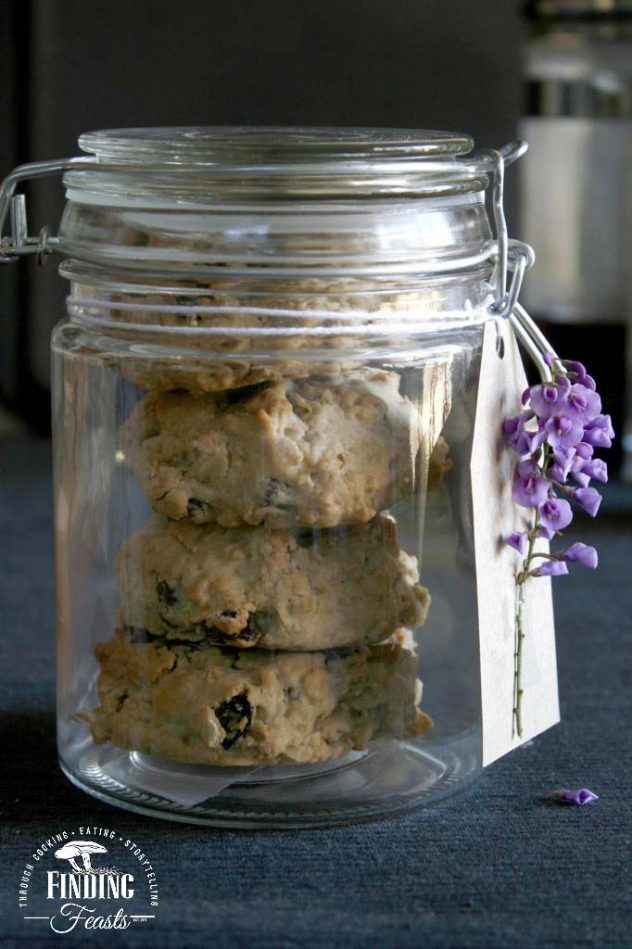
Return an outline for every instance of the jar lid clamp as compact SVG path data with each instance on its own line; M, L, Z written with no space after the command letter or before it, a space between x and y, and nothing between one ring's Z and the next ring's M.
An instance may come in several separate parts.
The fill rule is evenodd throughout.
M296 162L296 146L302 144L301 132L314 150L311 161L325 161L329 176L326 184L329 189L340 187L342 170L360 169L353 182L355 189L347 197L399 198L403 195L429 197L484 190L491 180L491 206L496 238L489 243L487 259L494 263L494 300L489 313L497 318L510 318L518 337L544 377L550 372L542 359L542 352L551 352L551 347L517 301L524 275L535 259L533 251L526 243L508 238L503 202L505 167L521 157L527 149L526 142L512 142L497 150L488 150L469 157L461 155L471 147L471 140L445 133L427 133L427 138L417 141L412 133L375 139L366 154L358 151L368 141L359 130L351 130L346 153L321 156L315 146L322 148L323 142L316 137L309 141L310 130L296 129L295 139L290 138L291 161ZM42 265L50 252L65 253L63 238L52 234L49 226L44 226L37 236L29 236L25 196L15 190L25 180L66 172L92 172L131 175L168 174L172 181L188 175L209 175L233 188L256 187L258 171L273 177L284 167L274 152L265 153L263 165L239 165L237 169L244 177L230 176L231 167L216 161L190 159L185 153L184 161L180 154L152 152L121 161L107 153L26 164L16 167L0 186L0 263L10 263L22 256L35 255ZM286 164L294 176L282 178L280 183L296 188L301 179L301 169ZM471 265L471 258L449 259L445 271L456 271ZM370 190L371 172L380 169L380 183L375 192ZM119 148L122 140L104 133L106 145ZM268 129L269 137L262 136L264 149L270 149L274 131ZM144 143L137 130L133 130L129 142ZM289 191L311 199L317 192ZM85 140L98 142L101 133L94 133ZM10 235L3 236L8 217L10 221ZM200 129L203 147L206 142ZM192 135L193 146L199 147ZM237 138L238 146L245 144ZM247 130L236 130L248 135Z

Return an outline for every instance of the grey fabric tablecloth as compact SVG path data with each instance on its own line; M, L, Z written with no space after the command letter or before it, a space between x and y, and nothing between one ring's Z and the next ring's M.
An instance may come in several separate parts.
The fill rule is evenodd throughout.
M395 820L322 831L228 832L150 820L103 805L72 788L56 765L53 711L55 670L51 500L48 443L24 438L3 441L0 515L2 546L0 585L2 627L1 708L3 813L0 890L0 940L6 945L51 945L66 941L84 945L251 947L491 947L632 946L630 885L630 666L628 657L632 610L631 557L632 496L623 488L609 491L606 508L594 524L584 517L576 536L599 547L602 562L598 572L579 571L555 582L563 724L486 770L473 789L439 807ZM121 933L55 935L27 928L16 905L19 875L35 843L65 824L82 821L123 830L147 847L159 875L162 894L157 920ZM587 786L601 795L598 803L581 808L551 806L542 799L556 786Z

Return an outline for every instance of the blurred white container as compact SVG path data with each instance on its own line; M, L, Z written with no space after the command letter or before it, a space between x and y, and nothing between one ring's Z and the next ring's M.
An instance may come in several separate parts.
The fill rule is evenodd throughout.
M632 476L632 267L629 249L632 230L632 5L630 0L535 0L526 7L532 29L526 46L525 67L527 106L520 133L531 145L521 171L521 228L527 241L534 247L538 262L525 287L525 300L534 315L554 323L605 329L606 324L625 326L625 353L613 353L612 360L627 377L627 392L620 394L620 406L611 406L615 415L625 419L621 433L626 460L623 468Z

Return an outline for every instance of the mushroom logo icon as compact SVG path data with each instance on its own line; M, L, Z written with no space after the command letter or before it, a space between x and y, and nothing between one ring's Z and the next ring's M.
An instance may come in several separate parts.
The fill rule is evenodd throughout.
M96 874L117 873L118 871L113 868L93 868L91 861L91 854L98 854L107 853L107 848L101 844L91 841L76 840L68 842L54 853L55 857L68 860L74 872L81 874ZM78 863L79 858L82 862L82 867Z

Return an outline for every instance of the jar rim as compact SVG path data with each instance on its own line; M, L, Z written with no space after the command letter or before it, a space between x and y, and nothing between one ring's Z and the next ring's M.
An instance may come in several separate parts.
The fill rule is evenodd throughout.
M248 164L286 164L348 160L391 161L430 157L437 159L468 154L475 143L469 135L445 131L383 128L286 126L190 126L186 127L141 127L98 130L84 133L79 137L78 144L82 151L92 154L102 161L113 161L187 165L238 165L247 160Z
M79 137L79 147L90 155L76 159L67 169L63 179L68 189L87 203L101 195L117 195L121 201L156 198L171 200L173 207L202 201L236 205L253 203L272 205L303 200L311 204L322 201L338 207L342 201L394 200L466 194L486 189L492 169L488 153L470 156L475 143L469 135L447 131L353 127L263 126L194 126L109 129L85 133Z

